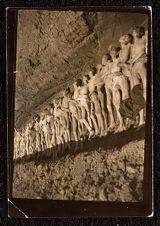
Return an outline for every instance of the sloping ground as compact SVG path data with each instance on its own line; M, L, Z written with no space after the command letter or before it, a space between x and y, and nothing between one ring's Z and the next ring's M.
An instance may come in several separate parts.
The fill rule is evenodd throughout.
M106 53L110 44L119 44L118 41L121 35L132 31L132 27L136 25L144 25L147 30L147 17L143 14L131 13L101 12L73 12L37 10L20 10L18 14L17 50L16 69L16 82L15 105L15 127L22 127L31 116L50 98L54 98L54 95L68 86L69 86L79 77L86 73L89 67L101 62L102 55Z
M67 156L60 159L55 163L51 162L39 163L39 164L33 161L23 163L15 164L14 171L13 196L19 198L34 198L70 200L92 200L132 202L143 200L143 190L142 186L143 182L144 148L144 140L139 141L135 141L132 141L120 148L116 147L111 149L99 148L98 150L94 150L90 152L77 153L76 155L72 155L68 154Z

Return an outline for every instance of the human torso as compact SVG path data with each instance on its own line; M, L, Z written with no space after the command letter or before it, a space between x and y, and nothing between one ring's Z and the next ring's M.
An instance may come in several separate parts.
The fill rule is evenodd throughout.
M116 59L115 58L111 64L110 71L111 75L112 74L119 72L120 72L121 68L120 70L119 64L120 60L119 62L119 58Z
M105 88L110 89L108 90L112 90L113 82L114 78L118 77L116 76L120 74L121 68L118 66L119 62L119 58L116 59L112 61L114 62L111 62L110 67L110 73L106 76L105 81Z
M62 114L62 110L59 108L61 107L55 106L54 111L54 116L56 117L60 117Z
M77 109L76 104L74 101L75 100L70 100L69 105L69 109L72 114L73 114L77 113Z
M126 63L129 59L130 55L130 51L131 45L129 44L124 46L123 47L120 51L119 56L119 61L122 63Z
M110 63L107 63L106 65L102 67L101 73L102 77L106 76L108 73L109 75Z
M42 131L45 129L46 124L46 120L45 116L41 119L40 120L40 127Z
M136 40L136 42L132 45L131 50L131 59L133 60L138 56L136 55L140 55L143 56L145 53L145 42L143 38Z
M40 123L38 123L37 120L34 126L37 132L41 131L40 130Z
M86 96L84 95L88 95L88 89L87 85L84 85L80 88L79 93L80 97L82 95Z
M95 77L95 85L98 87L102 87L104 82L103 81L101 74L96 74Z
M79 87L78 87L74 85L74 94L73 98L76 100L78 98L79 94Z
M64 109L68 109L69 108L69 104L68 99L69 101L68 97L64 96L62 102L62 106Z
M90 93L94 92L95 88L95 76L94 76L89 80L88 87Z

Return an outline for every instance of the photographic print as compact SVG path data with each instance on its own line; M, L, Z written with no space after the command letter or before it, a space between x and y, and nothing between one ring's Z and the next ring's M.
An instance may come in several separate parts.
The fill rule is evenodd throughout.
M151 87L151 82L148 82L148 77L152 78L148 73L151 63L149 56L150 48L149 35L149 15L144 13L125 11L126 12L116 11L81 10L75 11L69 10L19 9L17 13L16 55L14 93L14 124L13 128L14 134L12 162L13 166L12 185L12 197L21 199L86 201L93 202L136 203L144 201L144 185L145 175L144 171L147 141L146 134L147 124L152 118L147 116L147 103L151 104L151 99L147 93L147 87Z

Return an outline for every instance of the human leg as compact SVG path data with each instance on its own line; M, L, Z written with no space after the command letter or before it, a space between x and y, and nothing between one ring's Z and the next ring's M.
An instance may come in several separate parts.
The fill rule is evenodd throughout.
M115 126L115 122L113 113L112 102L112 91L108 88L106 86L106 91L107 103L107 107L110 123L108 129L109 130L113 131L111 130L113 130Z

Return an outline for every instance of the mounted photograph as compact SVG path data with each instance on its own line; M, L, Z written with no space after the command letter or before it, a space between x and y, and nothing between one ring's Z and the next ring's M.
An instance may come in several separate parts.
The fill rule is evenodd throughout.
M13 65L7 74L11 90L8 89L9 107L9 122L8 126L10 138L9 143L9 196L14 204L17 200L58 201L65 203L80 203L85 206L84 202L95 207L97 203L105 208L103 203L108 206L114 204L118 205L129 204L129 210L133 205L145 204L149 206L148 213L152 213L152 86L151 29L151 9L143 7L128 10L122 7L102 8L68 10L44 9L14 9L14 32L8 31L9 37L13 36L12 45L8 44L9 65ZM23 208L17 207L21 210L27 214ZM10 55L11 49L15 51ZM88 214L92 216L91 210ZM145 193L148 187L148 194Z

